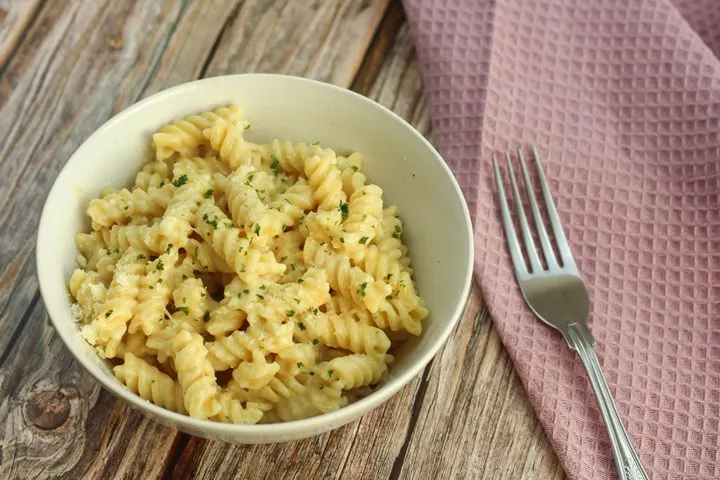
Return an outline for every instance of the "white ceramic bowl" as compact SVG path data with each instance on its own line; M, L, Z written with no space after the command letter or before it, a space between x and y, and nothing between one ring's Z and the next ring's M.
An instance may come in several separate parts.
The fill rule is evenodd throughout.
M41 292L56 331L82 366L111 392L162 423L194 435L237 443L270 443L313 436L353 421L385 401L417 375L444 343L461 315L470 289L473 254L471 224L467 208L456 180L440 156L425 138L398 116L373 101L345 89L307 79L280 75L247 74L211 78L177 86L144 99L111 119L86 140L67 162L49 193L40 222L37 247L37 266ZM361 151L366 159L365 171L369 180L383 188L386 205L396 204L405 225L404 239L409 247L415 270L417 285L431 312L425 322L423 335L403 346L385 384L370 396L337 411L308 419L271 425L231 425L196 419L168 411L141 399L116 380L108 367L82 339L70 311L71 300L67 288L67 282L75 266L74 234L90 229L84 212L90 198L97 196L100 188L130 186L136 172L149 157L150 134L173 119L231 103L240 104L253 125L247 136L250 140L266 142L276 137L295 141L316 142L343 151Z

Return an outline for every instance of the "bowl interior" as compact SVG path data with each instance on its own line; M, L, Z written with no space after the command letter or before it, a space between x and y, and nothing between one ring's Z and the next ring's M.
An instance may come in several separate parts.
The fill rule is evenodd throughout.
M150 157L150 135L170 120L231 103L241 104L251 124L247 137L255 142L266 142L276 138L319 143L342 152L361 151L366 158L365 171L369 181L383 188L385 206L396 204L405 226L404 239L412 256L418 289L431 311L423 336L408 343L398 355L387 383L372 396L395 392L414 375L438 349L459 317L469 289L472 265L472 242L469 216L457 184L452 175L435 151L415 130L386 109L367 99L343 89L309 80L285 76L252 74L213 78L179 86L150 97L117 115L90 137L69 160L50 193L41 219L38 240L38 269L43 297L58 333L81 362L108 387L117 393L121 386L107 367L81 339L70 312L70 300L66 285L75 264L74 234L90 228L84 212L90 199L98 195L100 188L130 186L137 170Z

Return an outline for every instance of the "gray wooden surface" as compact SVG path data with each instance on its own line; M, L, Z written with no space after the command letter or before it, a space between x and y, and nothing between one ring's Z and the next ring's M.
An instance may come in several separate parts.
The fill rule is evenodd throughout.
M389 402L354 423L318 437L292 443L262 446L235 446L194 438L152 422L108 394L75 363L49 325L35 275L34 248L37 224L46 193L64 163L85 138L112 115L141 98L173 85L205 76L258 71L302 75L352 88L385 104L429 136L430 123L412 40L399 2L388 0L275 1L271 0L0 0L0 347L0 478L268 478L428 479L443 478L565 478L560 465L534 415L491 321L480 313L482 301L476 285L462 323L427 369Z

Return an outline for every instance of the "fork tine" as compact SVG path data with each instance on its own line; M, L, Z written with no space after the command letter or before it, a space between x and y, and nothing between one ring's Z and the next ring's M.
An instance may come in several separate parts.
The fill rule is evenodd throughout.
M540 241L543 253L549 268L557 266L557 261L546 229L542 217L538 204L536 196L533 189L532 184L525 161L524 153L522 149L518 149L518 154L525 187L533 217Z
M502 179L496 155L493 153L493 164L496 187L503 225L511 258L518 278L523 278L527 276L528 272L523 258L522 253L514 227L506 198Z
M505 154L510 182L516 208L517 215L525 246L526 253L530 263L532 273L541 271L542 267L532 235L528 224L527 217L524 210L515 175L510 154L507 150Z
M562 262L564 267L571 267L576 269L573 257L554 202L551 195L548 184L543 171L539 155L535 146L531 146L541 188L545 202L549 219L559 251Z

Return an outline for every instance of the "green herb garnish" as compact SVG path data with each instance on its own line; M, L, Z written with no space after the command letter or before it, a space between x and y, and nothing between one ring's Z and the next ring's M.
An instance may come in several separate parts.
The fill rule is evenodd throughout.
M369 240L369 237L365 236L364 236L360 238L359 243L363 245Z
M349 214L348 204L344 202L340 201L339 205L339 209L341 213L342 219L345 220L348 218Z
M175 187L181 187L181 186L186 184L188 180L188 178L186 174L182 174L178 179L172 182Z
M366 287L368 286L368 282L364 282L359 285L357 290L360 295L360 296L365 297L366 293Z
M287 317L293 317L295 315L295 311L291 309L292 310L287 310L285 313ZM302 329L304 329L303 327Z
M105 318L108 318L113 315L113 311L112 309L108 311L105 314Z
M204 198L207 199L208 199L213 196L214 190L212 189L208 189L204 194Z
M270 156L272 160L270 167L274 172L276 176L282 172L282 168L280 167L280 163L278 157L273 154L270 155Z

